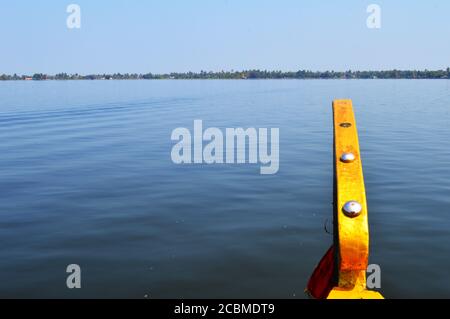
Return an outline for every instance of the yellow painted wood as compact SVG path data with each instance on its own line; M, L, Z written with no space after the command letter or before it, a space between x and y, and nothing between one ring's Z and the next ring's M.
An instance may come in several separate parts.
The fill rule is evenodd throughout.
M329 295L328 299L369 298L383 298L379 293L366 290L366 271L368 266L369 244L368 214L362 166L356 123L351 100L337 100L333 102L335 170L336 183L335 188L336 195L335 202L336 208L335 223L337 223L336 246L338 250L339 285ZM358 201L362 206L362 211L359 216L352 218L345 215L341 209L347 201ZM357 157L352 163L345 163L340 160L342 153L352 153Z
M369 243L368 217L365 190L356 123L354 116L352 104L351 100L337 100L333 102L334 122L334 132L336 188L338 233L339 238L340 270L366 270L368 265ZM355 218L349 218L342 212L342 208L347 201L355 200L361 204L363 209L361 215ZM353 153L357 158L351 163L343 163L340 159L341 155L348 152ZM350 123L351 127L347 127Z
M366 285L366 270L354 271L345 271L339 270L339 287L334 288L330 293L326 299L384 299L380 293L373 291L367 290Z

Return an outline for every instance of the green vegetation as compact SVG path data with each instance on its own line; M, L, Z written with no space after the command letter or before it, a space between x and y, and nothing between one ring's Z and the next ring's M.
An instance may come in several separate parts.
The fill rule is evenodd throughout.
M327 71L322 72L303 70L290 72L259 70L208 72L202 71L198 73L193 72L181 73L155 74L150 73L144 74L123 74L119 73L111 74L97 74L85 75L61 73L54 75L50 75L39 73L32 75L0 75L0 80L7 80L11 81L24 80L34 80L38 81L45 80L142 80L165 79L181 79L185 80L189 79L450 79L450 67L445 70L437 70L433 71L427 70L399 70L377 71L347 71L343 72Z

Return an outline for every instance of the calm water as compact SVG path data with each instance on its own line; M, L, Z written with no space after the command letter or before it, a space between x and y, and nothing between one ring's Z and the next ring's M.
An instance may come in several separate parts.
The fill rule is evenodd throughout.
M450 297L450 97L450 81L374 81L128 81L0 83L0 297L74 297L180 298L203 297L304 298L303 290L314 267L332 242L332 237L323 230L332 218L332 127L331 101L335 98L353 98L359 128L368 197L371 234L371 261L382 267L382 291L386 297ZM171 131L178 126L192 128L194 119L203 119L205 127L280 127L280 172L273 176L259 176L259 165L177 166L171 162ZM74 262L82 267L82 290L71 291L65 287L65 267Z

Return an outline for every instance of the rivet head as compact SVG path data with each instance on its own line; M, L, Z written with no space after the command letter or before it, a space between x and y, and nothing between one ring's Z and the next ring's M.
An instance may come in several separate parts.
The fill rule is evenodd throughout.
M341 156L340 160L345 163L349 163L353 162L356 158L356 156L352 153L343 153Z
M345 128L349 128L353 125L351 123L345 122L347 123L342 123L341 122L340 127Z
M345 203L342 210L343 210L344 214L349 217L352 218L356 217L360 215L362 211L362 205L356 201L350 201L346 203Z

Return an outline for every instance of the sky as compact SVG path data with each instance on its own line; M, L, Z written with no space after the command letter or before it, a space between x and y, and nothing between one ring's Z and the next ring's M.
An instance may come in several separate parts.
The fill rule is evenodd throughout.
M344 0L174 0L42 0L38 1L20 0L0 0L0 74L23 74L44 73L53 74L61 72L86 74L99 73L153 73L261 69L286 71L305 69L321 71L330 70L441 69L450 66L450 1L438 0ZM81 29L67 28L67 6L74 3L81 7ZM381 9L381 29L367 28L367 6L377 3Z

